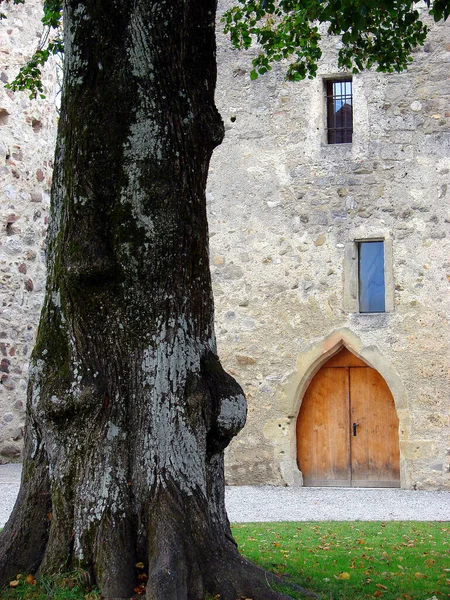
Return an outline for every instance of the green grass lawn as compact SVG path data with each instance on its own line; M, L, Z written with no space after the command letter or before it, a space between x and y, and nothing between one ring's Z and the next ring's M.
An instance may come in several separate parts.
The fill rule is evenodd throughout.
M0 592L0 599L54 600L100 600L100 593L95 590L90 590L86 589L81 573L73 572L62 574L51 579L45 578L44 577L37 581L29 574L18 574L17 578L11 582L15 587L9 587Z
M444 522L322 522L318 523L286 523L234 524L233 534L243 554L252 561L267 569L272 571L303 587L321 594L325 600L356 600L370 598L382 598L392 600L425 600L434 596L439 599L450 599L450 523ZM286 587L282 590L295 598L301 598Z
M242 553L250 560L300 586L320 594L323 600L362 600L368 598L379 598L387 600L428 600L434 597L438 600L450 600L450 523L446 522L322 522L318 523L283 523L233 524L233 533ZM16 587L0 591L0 598L17 600L23 598L34 600L99 600L98 592L85 590L81 579L75 574L62 576L51 582L47 580L33 584L31 576L26 582L26 574L21 574ZM280 586L280 590L295 598L302 598L288 586Z

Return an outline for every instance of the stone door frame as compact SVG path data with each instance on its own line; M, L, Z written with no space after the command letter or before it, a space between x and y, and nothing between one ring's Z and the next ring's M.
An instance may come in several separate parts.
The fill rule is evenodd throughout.
M334 331L328 336L317 343L313 344L297 358L295 371L288 377L283 387L279 405L283 417L276 422L268 423L264 431L266 438L271 440L275 448L275 457L279 464L282 477L287 486L299 486L303 485L302 475L298 468L296 458L297 451L296 430L296 422L304 395L312 379L326 361L334 355L344 346L356 356L363 360L369 366L379 372L386 382L393 396L399 421L400 469L400 487L408 487L405 461L402 455L402 445L409 440L410 420L406 390L400 378L395 371L392 365L375 346L367 346L352 332L347 328L343 328Z

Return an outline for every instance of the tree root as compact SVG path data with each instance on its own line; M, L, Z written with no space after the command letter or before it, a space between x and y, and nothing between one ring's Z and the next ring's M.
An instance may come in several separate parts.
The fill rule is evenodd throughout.
M255 600L292 600L290 596L274 590L273 585L285 585L306 598L320 598L316 594L288 581L253 564L240 555L233 539L226 535L225 530L203 516L199 499L191 497L190 501L185 501L180 505L175 505L173 496L169 493L160 497L160 501L153 526L150 526L148 580L146 600L203 600L206 594L221 600L240 600L244 598ZM181 507L183 518L178 512Z
M220 594L220 600L239 600L242 598L247 598L253 600L292 600L292 598L284 593L278 592L273 589L273 585L281 585L289 587L294 591L306 598L321 598L318 595L293 583L286 580L282 577L269 572L251 563L242 557L238 555L238 557L227 561L224 572L223 566L219 566L217 575L221 577L215 577L217 591L213 593ZM229 584L223 590L223 583L228 580Z
M35 573L41 563L48 539L51 520L51 503L50 486L47 468L45 463L37 460L26 463L23 469L22 484L12 513L0 536L0 587L4 586L19 573Z

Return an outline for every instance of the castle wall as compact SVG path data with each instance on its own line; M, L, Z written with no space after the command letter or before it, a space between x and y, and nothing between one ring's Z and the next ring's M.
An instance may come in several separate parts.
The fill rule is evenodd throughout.
M353 77L354 136L352 144L326 144L323 78L336 74L336 39L329 40L317 80L288 84L278 69L253 82L248 77L250 55L233 51L222 33L218 35L218 77L217 103L226 125L226 141L214 152L207 191L210 226L210 255L214 286L219 352L225 366L243 385L249 403L248 424L226 452L227 477L231 484L300 484L302 479L296 465L295 424L302 396L312 376L329 354L344 344L381 373L393 392L400 422L401 486L433 489L450 488L449 462L450 432L449 312L450 84L450 25L433 23L429 41L420 49L407 73L387 75L370 72ZM12 94L0 89L0 190L1 196L0 265L2 281L0 315L0 460L19 459L23 426L27 367L45 284L43 256L56 117L52 96L55 74L50 68L45 77L48 99L30 102L25 94ZM386 256L387 313L360 314L355 303L355 242L364 239L385 239ZM10 76L34 48L40 31L36 0L27 0L26 6L8 7L11 17L0 25L1 78Z
M41 16L42 4L39 0L27 0L25 5L2 4L2 11L9 16L0 23L0 278L0 461L19 460L22 444L26 397L28 362L33 345L45 287L45 274L44 253L53 159L56 121L54 65L46 69L43 80L47 99L30 100L26 92L13 93L5 89L3 84L11 81L36 48L42 32Z
M449 301L450 100L450 29L448 24L433 25L427 44L414 54L414 61L407 73L387 75L371 72L353 76L354 143L328 146L325 134L324 77L340 74L336 64L337 39L330 39L316 80L289 84L278 69L253 82L248 79L249 57L231 50L227 41L220 37L219 56L220 73L217 101L227 129L224 143L214 153L208 185L211 239L211 267L213 273L219 353L226 366L243 385L249 401L248 424L226 452L228 481L235 484L294 484L302 481L296 465L295 426L306 376L310 378L331 347L344 343L383 374L393 393L400 422L401 482L403 487L433 488L450 487L449 463L450 441ZM385 239L387 310L385 314L358 314L351 284L356 240Z

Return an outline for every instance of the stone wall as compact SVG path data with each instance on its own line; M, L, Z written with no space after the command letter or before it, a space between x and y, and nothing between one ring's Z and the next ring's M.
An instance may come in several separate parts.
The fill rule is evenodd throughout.
M29 354L32 349L45 286L44 248L53 160L56 118L55 95L55 65L45 69L44 84L47 99L29 100L27 93L13 93L5 89L3 85L14 78L19 68L32 54L36 48L42 32L40 20L42 3L37 0L27 0L25 5L2 4L2 9L9 17L0 23L0 155L0 395L0 461L6 461L20 458L22 443Z
M226 126L226 140L215 152L211 166L207 197L210 219L210 254L214 285L219 352L225 366L243 384L249 403L248 424L226 452L227 474L230 484L301 484L301 475L296 466L295 425L304 390L323 361L343 343L382 374L393 393L400 422L401 478L402 487L449 488L449 307L450 89L450 33L448 24L433 25L427 45L414 54L414 62L406 74L383 75L371 72L354 77L354 137L352 145L326 145L323 78L337 73L335 39L330 39L316 80L290 84L277 69L254 82L249 81L250 56L233 51L223 35L218 35L219 78L216 100ZM32 103L23 95L12 95L0 90L0 145L5 157L0 176L2 226L0 244L2 278L0 326L2 385L0 389L0 456L7 461L19 455L27 366L45 281L42 259L56 109L51 101ZM352 255L356 239L384 239L391 259L387 274L391 302L385 314L358 314L352 293ZM13 17L0 25L0 49L9 68L1 68L7 78L35 45L40 29L36 9L39 3L27 0L28 18L21 17L25 7L10 8ZM50 70L45 78L51 90L53 74Z
M296 465L295 426L302 396L309 380L332 349L343 343L381 373L392 390L400 422L401 486L434 489L450 487L449 462L450 433L449 424L450 393L449 348L450 213L450 29L448 24L433 25L427 44L414 54L414 61L407 73L387 75L370 72L353 77L354 107L354 136L352 144L326 145L324 77L339 73L336 63L337 39L330 39L317 79L300 83L287 83L278 69L253 82L248 79L249 57L231 50L227 41L219 37L220 74L217 101L227 129L225 141L214 153L208 187L210 221L211 267L213 272L219 352L227 369L238 377L249 399L248 424L226 453L228 481L235 484L291 484L302 481ZM384 314L358 314L346 289L351 268L349 255L357 240L382 238L391 250L391 264L387 282L391 311Z

